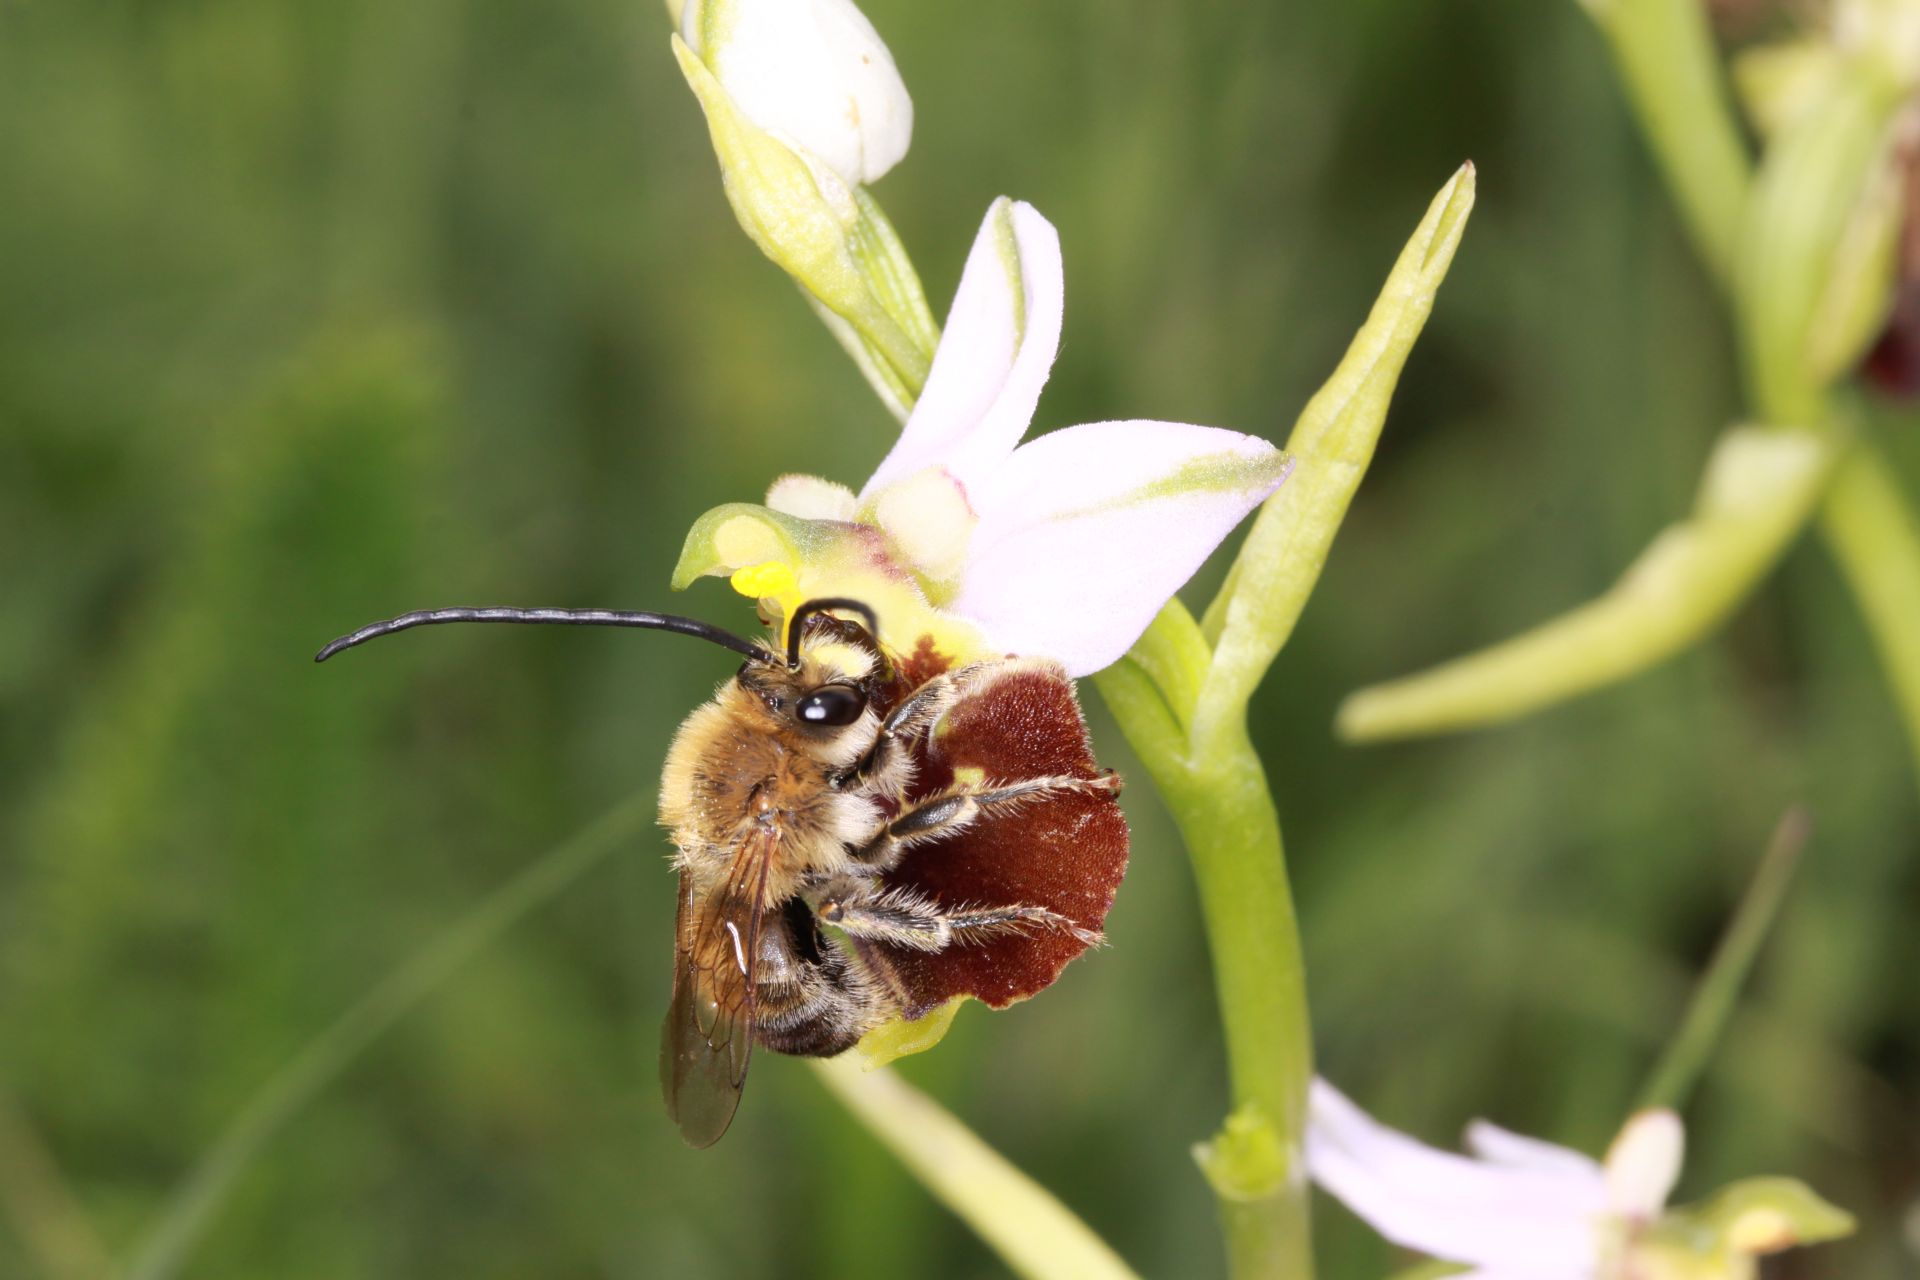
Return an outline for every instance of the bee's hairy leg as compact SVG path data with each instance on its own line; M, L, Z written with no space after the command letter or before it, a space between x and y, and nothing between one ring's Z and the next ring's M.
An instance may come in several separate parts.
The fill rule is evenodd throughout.
M872 744L865 755L852 769L851 776L869 778L882 773L894 762L903 743L940 719L963 695L967 681L985 664L977 664L937 676L920 685L894 709L880 727Z
M881 868L890 867L908 846L957 833L983 816L1014 810L1024 803L1068 792L1116 794L1121 785L1118 775L1110 772L1089 779L1069 775L1040 777L994 786L958 785L925 800L892 819L873 840L852 853L856 862Z
M819 919L859 939L932 952L1008 934L1042 930L1069 933L1087 945L1098 945L1103 939L1101 934L1083 928L1066 917L1043 907L1024 905L946 908L924 896L901 890L873 894L870 881L850 879L825 886L815 909Z

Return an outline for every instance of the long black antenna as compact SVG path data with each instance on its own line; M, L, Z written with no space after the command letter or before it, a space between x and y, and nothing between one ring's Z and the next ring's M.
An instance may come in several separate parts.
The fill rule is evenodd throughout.
M640 628L669 631L704 639L761 662L777 662L780 658L763 646L715 626L691 618L643 611L579 610L547 608L457 607L412 612L364 626L327 644L314 658L321 663L337 653L380 637L421 626L457 623L551 624Z
M876 615L873 609L863 601L841 597L822 597L808 600L796 607L787 624L788 636L787 666L796 670L800 665L800 644L805 622L815 615L837 609L855 612L863 618L869 635L878 651L879 629Z

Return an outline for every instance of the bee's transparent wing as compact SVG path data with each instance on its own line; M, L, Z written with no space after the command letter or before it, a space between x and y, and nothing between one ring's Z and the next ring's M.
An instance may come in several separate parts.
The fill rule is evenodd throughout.
M667 1109L690 1146L707 1147L723 1136L736 1110L752 1052L755 1025L754 980L768 866L774 835L748 841L737 852L725 884L701 902L695 902L689 877L683 871L676 925L676 961L673 997L662 1034L660 1070Z

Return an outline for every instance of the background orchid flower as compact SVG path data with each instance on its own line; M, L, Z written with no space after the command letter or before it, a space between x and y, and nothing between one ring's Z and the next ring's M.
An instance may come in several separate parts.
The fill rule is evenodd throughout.
M1671 1109L1644 1110L1631 1117L1600 1162L1582 1153L1475 1120L1466 1133L1470 1157L1439 1151L1377 1122L1323 1079L1313 1082L1305 1150L1310 1177L1388 1239L1406 1247L1470 1267L1478 1280L1752 1280L1757 1255L1835 1238L1852 1231L1852 1220L1791 1179L1751 1179L1734 1184L1700 1206L1668 1211L1666 1202L1680 1171L1685 1142L1681 1121Z
M709 513L693 526L673 581L678 589L702 574L724 574L775 617L812 596L856 596L873 604L889 644L909 654L925 642L955 660L1006 653L1057 658L1074 677L1097 671L1120 657L1223 538L1285 479L1291 461L1263 439L1211 427L1141 420L1072 426L1020 445L1057 352L1063 316L1063 275L1058 233L1032 206L1003 199L992 205L974 243L923 391L895 446L859 492L817 477L789 476L774 482L765 507L734 503Z

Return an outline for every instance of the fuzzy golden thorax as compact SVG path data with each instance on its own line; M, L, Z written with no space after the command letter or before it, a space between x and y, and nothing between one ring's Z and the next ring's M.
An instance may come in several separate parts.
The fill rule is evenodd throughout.
M823 644L805 651L798 671L774 663L748 664L684 722L668 752L661 791L661 820L673 830L677 865L699 880L724 874L744 842L758 834L776 840L765 889L772 902L788 897L806 875L840 871L848 850L870 838L883 816L869 788L843 789L844 776L872 747L880 722L867 691L875 665L871 656L847 645ZM823 695L859 700L858 716L843 725L809 723L800 715L808 697Z

